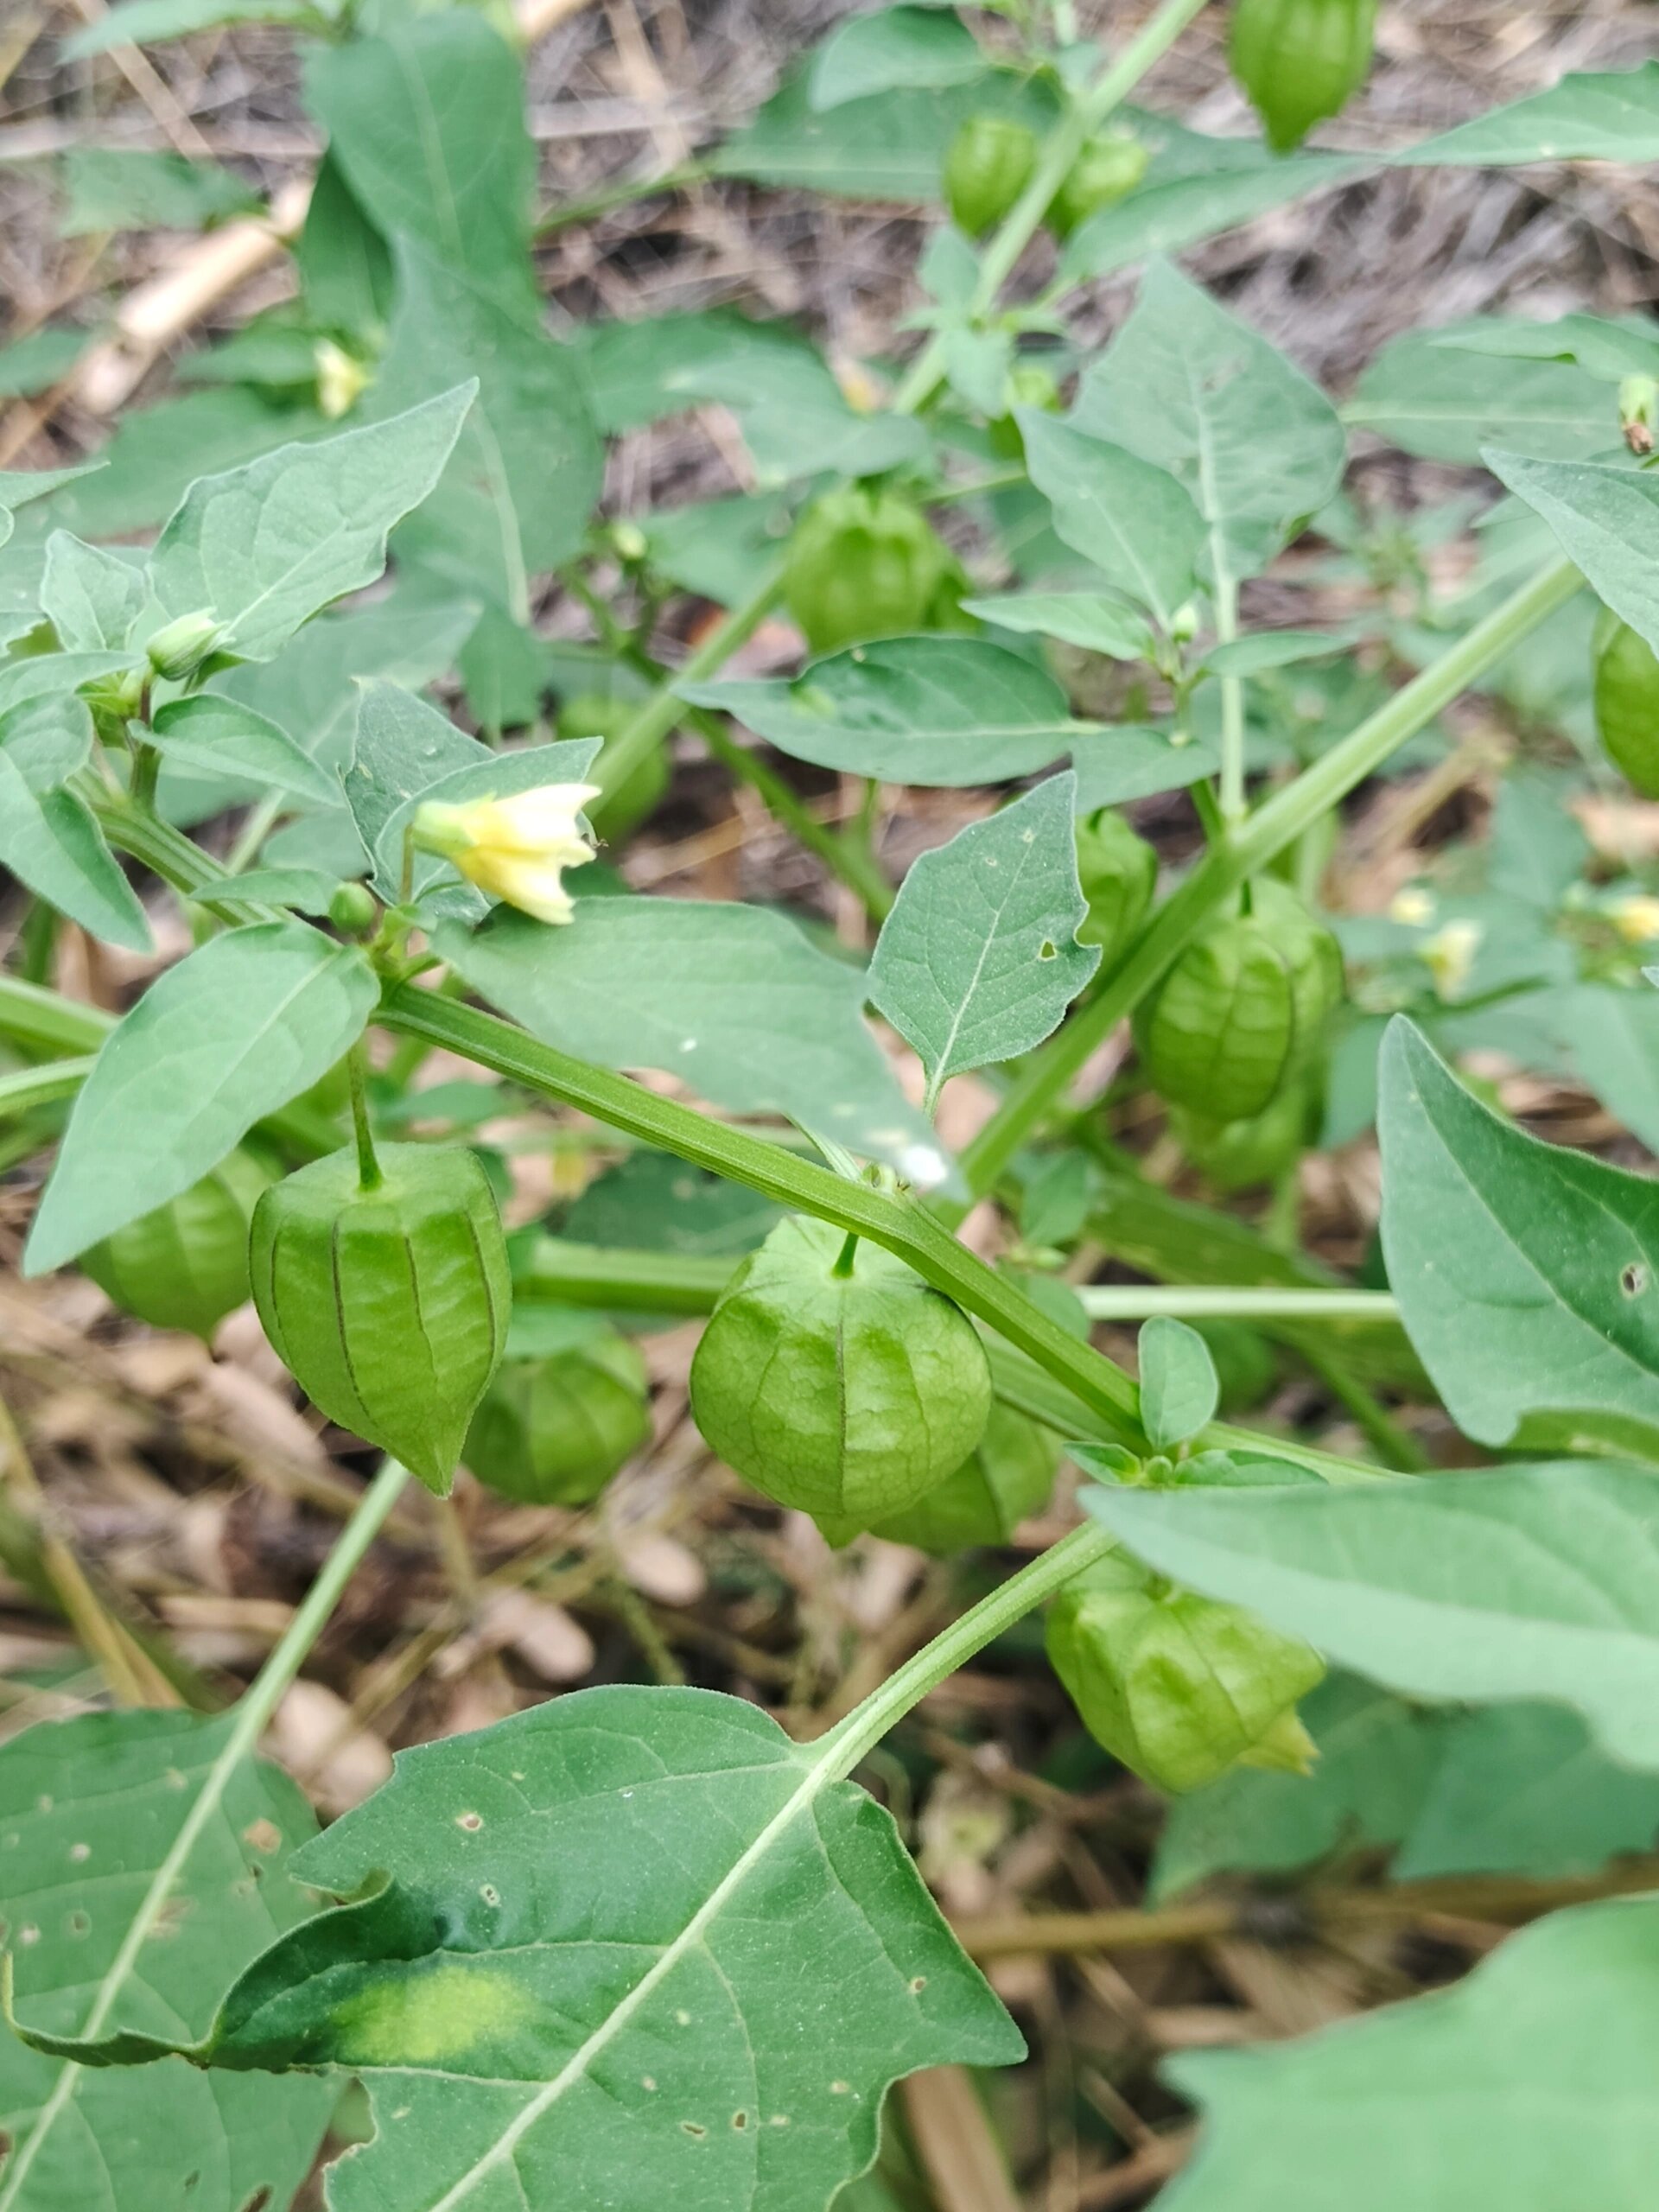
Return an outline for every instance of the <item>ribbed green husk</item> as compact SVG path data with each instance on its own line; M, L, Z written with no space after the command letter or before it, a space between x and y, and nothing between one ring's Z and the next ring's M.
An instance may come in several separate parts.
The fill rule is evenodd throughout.
M523 1503L580 1504L591 1501L652 1433L645 1365L637 1347L614 1332L547 1357L504 1361L474 1416L462 1456L476 1478L499 1493Z
M251 1153L239 1147L191 1188L106 1237L81 1255L81 1268L122 1310L156 1327L187 1331L209 1342L219 1320L249 1297L249 1224L257 1199L270 1181L270 1172Z

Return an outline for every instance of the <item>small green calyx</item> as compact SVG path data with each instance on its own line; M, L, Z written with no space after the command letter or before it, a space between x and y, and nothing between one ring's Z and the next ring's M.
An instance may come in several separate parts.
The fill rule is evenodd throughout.
M1027 125L1007 118L990 116L970 116L958 127L947 151L943 175L944 197L954 222L971 239L983 236L1010 213L1031 179L1039 151L1037 134Z
M158 630L149 641L146 651L149 664L156 675L169 682L183 682L194 674L218 647L226 631L208 609L175 618Z
M827 493L807 507L797 524L785 559L785 601L814 653L828 653L852 643L962 624L958 608L964 580L954 556L916 505L896 493L855 486Z
M1236 0L1230 29L1230 57L1234 75L1261 117L1270 147L1281 153L1294 149L1315 124L1338 114L1366 79L1374 45L1376 0Z
M1047 1631L1048 1656L1090 1733L1112 1755L1160 1789L1179 1793L1201 1787L1238 1764L1307 1772L1316 1752L1295 1713L1295 1703L1324 1677L1324 1663L1312 1648L1269 1627L1251 1612L1170 1586L1119 1554L1101 1562L1061 1592L1050 1612Z
M158 1328L186 1331L209 1343L219 1321L250 1296L249 1226L257 1202L270 1181L270 1171L251 1152L238 1147L207 1176L175 1198L123 1227L82 1255L79 1265L121 1310Z
M1056 238L1065 242L1090 216L1125 197L1142 181L1149 163L1148 149L1140 140L1127 133L1113 133L1093 141L1083 149L1047 208L1044 221Z
M365 1189L356 1148L349 1147L302 1168L264 1193L253 1213L250 1255L253 1295L265 1333L296 1381L326 1416L399 1459L437 1495L448 1494L473 1415L500 1360L511 1300L506 1249L494 1197L477 1157L464 1148L396 1144L378 1147L378 1183Z
M1135 1015L1134 1033L1144 1073L1165 1100L1219 1124L1262 1114L1315 1053L1325 1024L1343 996L1343 964L1335 938L1307 911L1287 885L1263 877L1250 886L1250 912L1215 921L1192 941Z
M990 1377L984 1347L964 1313L881 1248L861 1240L845 1276L835 1272L848 1240L839 1230L812 1219L783 1222L739 1271L713 1312L690 1373L692 1410L705 1440L738 1473L779 1503L810 1512L834 1542L910 1510L954 1473L982 1442L991 1408Z
M475 1478L499 1494L525 1503L576 1505L590 1503L652 1433L645 1363L636 1346L608 1327L582 1344L538 1357L508 1357L498 1371L472 1420L462 1457Z

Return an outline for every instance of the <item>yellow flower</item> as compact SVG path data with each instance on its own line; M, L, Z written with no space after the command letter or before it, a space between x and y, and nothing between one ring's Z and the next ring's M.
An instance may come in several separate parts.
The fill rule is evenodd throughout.
M1631 944L1643 944L1659 938L1659 898L1648 894L1630 894L1611 902L1607 910L1620 936Z
M563 869L580 866L592 858L592 849L580 832L577 817L585 804L600 796L600 787L578 783L543 785L500 799L486 798L452 806L431 801L418 807L413 825L413 842L422 849L441 854L477 887L546 923L563 924L572 918L573 902L561 882Z
M336 420L348 413L372 380L368 367L332 340L322 338L314 346L318 410L328 420Z
M1454 997L1466 981L1484 932L1482 925L1470 918L1460 918L1447 922L1435 936L1418 946L1418 952L1431 971L1438 995L1444 1000Z
M1398 923L1414 926L1422 926L1431 920L1435 911L1435 903L1433 895L1420 886L1407 886L1395 894L1388 910L1389 918Z

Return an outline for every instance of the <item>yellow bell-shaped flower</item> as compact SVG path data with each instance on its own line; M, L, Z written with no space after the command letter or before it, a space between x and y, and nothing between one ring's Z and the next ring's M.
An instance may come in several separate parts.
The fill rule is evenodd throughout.
M582 808L600 795L599 787L581 783L543 785L503 798L486 798L452 805L430 801L418 807L413 826L413 842L422 849L442 855L479 888L546 923L563 924L572 918L573 903L561 880L563 869L582 865L594 855L578 825Z

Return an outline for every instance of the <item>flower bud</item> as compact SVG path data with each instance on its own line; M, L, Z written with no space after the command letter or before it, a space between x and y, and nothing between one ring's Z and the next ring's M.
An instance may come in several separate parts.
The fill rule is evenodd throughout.
M271 1177L255 1154L240 1147L232 1152L209 1174L168 1202L115 1231L81 1255L80 1268L122 1310L158 1328L185 1330L209 1343L219 1320L249 1297L249 1223L257 1200Z
M1307 1771L1314 1750L1294 1713L1295 1701L1321 1681L1325 1669L1319 1655L1301 1641L1282 1635L1244 1609L1151 1581L1120 1555L1107 1560L1062 1591L1051 1610L1047 1629L1047 1655L1092 1736L1120 1762L1160 1789L1178 1793L1198 1788L1240 1763Z
M1314 920L1287 886L1265 876L1251 885L1249 912L1216 921L1194 938L1135 1015L1135 1039L1148 1082L1166 1100L1221 1124L1262 1113L1315 1050L1323 1025L1342 996L1341 954L1332 934Z
M149 639L146 650L150 666L157 676L170 682L181 682L192 676L215 649L226 631L208 609L177 617L157 631Z
M1020 199L1035 168L1039 149L1037 136L1029 126L1008 118L982 115L966 118L952 137L945 158L943 180L945 200L954 221L969 238L978 238L1003 219Z
M980 1443L992 1405L988 1365L980 1338L963 1312L882 1248L860 1240L849 1258L845 1236L829 1224L804 1218L782 1222L737 1272L706 1326L690 1370L691 1410L709 1447L754 1486L782 1504L810 1512L835 1542L913 1506L960 1466Z
M591 1501L652 1433L645 1370L637 1346L608 1328L588 1341L543 1357L505 1359L473 1417L462 1457L477 1479L503 1496L528 1503L578 1505Z
M1042 1510L1050 1496L1061 1455L1060 1440L1050 1430L1005 1405L993 1402L979 1446L959 1468L906 1511L878 1522L873 1533L889 1541L911 1545L938 1556L950 1556L972 1548L1006 1545L1019 1522Z
M329 900L328 919L344 935L355 938L365 937L372 933L378 924L380 910L378 903L365 884L355 881L342 882Z
M465 1148L397 1143L379 1148L380 1182L365 1187L353 1147L309 1164L264 1193L254 1211L251 1249L253 1294L267 1337L302 1389L328 1418L397 1459L438 1495L448 1494L469 1423L500 1358L512 1295L505 1245L494 1197L480 1161Z
M546 923L563 924L572 918L573 902L562 884L562 871L590 861L593 851L582 835L577 818L587 802L600 796L597 785L568 784L541 786L500 799L486 798L454 805L429 801L417 807L413 821L413 842L418 849L442 855L476 887Z
M318 410L327 420L337 420L347 414L372 380L369 367L328 338L317 340L313 356L315 366Z

